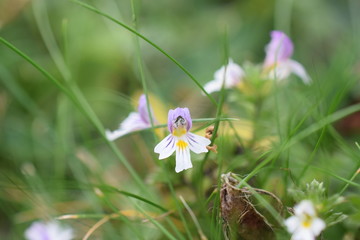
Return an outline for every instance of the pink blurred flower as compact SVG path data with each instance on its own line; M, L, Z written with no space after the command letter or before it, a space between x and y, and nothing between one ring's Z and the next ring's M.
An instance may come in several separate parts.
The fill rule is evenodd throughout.
M298 76L302 79L304 83L309 84L311 80L304 68L300 63L296 61L291 59L293 52L294 47L292 42L290 38L284 33L280 31L271 31L271 40L269 44L265 48L266 55L263 68L268 74L268 78L282 80L288 77L292 73Z
M57 222L53 221L51 222L46 222L48 223L40 222L34 222L25 232L25 238L28 240L70 240L74 238L73 230L72 229L68 227L62 226Z

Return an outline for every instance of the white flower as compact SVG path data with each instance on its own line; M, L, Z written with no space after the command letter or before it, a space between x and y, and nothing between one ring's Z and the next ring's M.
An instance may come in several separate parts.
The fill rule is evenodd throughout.
M192 121L189 110L188 108L177 108L174 110L169 110L168 117L168 128L171 134L164 139L155 147L154 152L160 154L159 157L160 160L168 157L176 151L176 165L175 169L176 173L193 167L192 166L190 155L190 150L197 154L205 152L208 152L206 146L212 142L210 140L204 137L196 135L188 131L192 125Z
M267 73L269 78L274 79L282 80L288 77L292 73L298 76L302 79L304 83L309 84L311 80L304 68L300 63L290 58L293 53L293 44L290 38L284 33L280 31L271 31L271 40L269 44L265 47L266 55L263 68Z
M227 67L223 66L218 70L215 72L214 76L214 80L211 81L206 84L205 83L204 89L209 93L220 91L222 87L223 81L225 81L224 84L224 88L229 88L234 87L241 82L241 81L244 76L245 75L243 70L238 64L234 63L232 59L229 59L229 61ZM226 74L225 72L226 69Z
M70 240L74 238L73 230L71 228L62 226L57 222L53 221L51 222L46 222L48 223L40 222L34 222L25 232L25 238L28 240Z
M285 224L289 233L292 233L292 240L314 240L316 236L318 236L325 227L326 226L324 221L316 216L316 212L314 206L312 202L308 200L304 200L294 207L295 215L290 217L285 220Z
M151 122L149 116L149 114L147 108L146 98L144 94L139 98L138 112L131 112L127 118L122 122L117 130L113 131L106 130L106 135L109 140L112 141L124 135L134 131L143 129L147 128L151 126ZM155 118L153 116L153 122L156 122Z

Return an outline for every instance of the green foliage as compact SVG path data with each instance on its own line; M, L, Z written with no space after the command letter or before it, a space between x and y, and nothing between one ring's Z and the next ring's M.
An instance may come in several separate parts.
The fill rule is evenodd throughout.
M181 1L171 0L149 1L119 1L115 0L93 1L43 1L2 0L0 4L0 226L0 239L23 239L24 232L33 221L57 219L74 228L77 240L89 235L95 239L225 239L220 193L223 173L233 172L237 182L233 187L248 197L246 203L262 210L260 215L273 220L277 239L289 239L282 224L287 216L277 208L277 198L287 208L305 199L313 201L320 217L324 219L328 227L324 233L326 239L356 239L360 220L359 178L360 148L355 142L359 140L359 76L360 4L356 1L266 1ZM217 151L192 156L193 168L177 174L174 170L174 156L160 161L153 151L155 145L167 134L166 111L178 107L189 107L194 121L192 131L204 136L207 128L213 126L211 141ZM290 36L295 46L293 58L302 63L312 78L312 84L306 85L294 75L281 82L269 80L263 72L264 49L272 29L282 30ZM145 93L157 120L149 128L130 133L113 142L107 140L104 129L113 129L134 110L138 93ZM203 87L229 58L242 66L246 75L241 85L210 94Z

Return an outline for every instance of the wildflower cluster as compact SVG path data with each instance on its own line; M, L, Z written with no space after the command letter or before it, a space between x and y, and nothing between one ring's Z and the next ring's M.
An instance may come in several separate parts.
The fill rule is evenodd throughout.
M261 77L265 80L275 80L280 81L288 78L291 73L293 73L302 79L305 84L310 84L311 80L303 66L298 62L290 58L292 57L294 48L292 41L285 33L278 31L271 31L271 41L265 48L266 56L262 66L262 73ZM204 86L205 90L209 93L220 91L224 80L224 88L231 88L236 87L247 78L245 71L231 59L226 66L222 66L214 75L214 80L209 82Z
M281 220L281 224L291 235L291 240L314 240L329 226L343 220L346 216L339 212L334 213L333 208L343 200L340 196L326 197L324 185L315 180L307 185L305 191L294 191L295 207L290 211L291 216ZM224 183L220 190L220 200L221 214L225 223L231 226L238 235L245 239L256 239L260 237L271 238L275 236L272 226L268 222L265 216L258 212L250 197L257 192L267 194L281 204L281 200L270 192L260 189L251 189L247 187L239 188L240 183L232 173L221 175ZM169 134L156 144L153 150L158 156L159 160L168 158L175 153L175 172L179 173L193 167L191 159L191 153L200 154L210 151L217 153L217 145L209 146L212 142L207 132L206 137L195 134L190 131L193 124L189 108L185 107L178 107L168 111L167 120L167 127ZM265 48L266 55L263 63L255 67L256 79L262 83L274 81L283 81L293 74L297 75L306 84L311 84L311 79L301 64L291 58L293 54L294 47L292 41L285 33L274 30L271 34L271 40ZM113 131L106 130L105 135L110 142L133 132L151 128L159 124L158 119L154 114L153 108L144 94L139 97L137 111L132 112L120 123L119 128ZM222 88L236 88L241 89L241 85L247 82L251 84L252 78L247 68L244 69L230 58L228 64L215 72L213 80L205 84L204 88L207 93L219 92ZM62 226L57 222L35 222L24 232L27 240L70 240L74 238L73 229ZM250 140L249 147L254 145L254 139ZM211 136L215 127L211 127Z

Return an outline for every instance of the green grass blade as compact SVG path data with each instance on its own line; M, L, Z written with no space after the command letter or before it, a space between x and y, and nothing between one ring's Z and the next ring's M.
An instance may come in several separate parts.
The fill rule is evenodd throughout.
M81 1L75 0L69 0L83 7L104 17L110 20L124 28L134 34L141 38L152 46L159 51L178 66L185 74L189 76L192 81L198 86L215 106L217 106L218 105L214 98L208 93L206 91L203 87L189 71L176 60L156 44L134 29L124 23L119 21L107 14L92 6L85 3Z
M89 105L79 89L74 85L72 85L72 91L70 91L61 83L54 77L24 53L17 48L13 45L2 38L0 38L0 42L1 42L16 53L23 58L32 65L38 70L48 79L52 82L63 92L68 96L75 105L95 127L114 153L125 167L143 192L149 194L148 188L146 186L139 176L119 150L118 150L113 142L109 141L106 137L104 128L94 112Z

